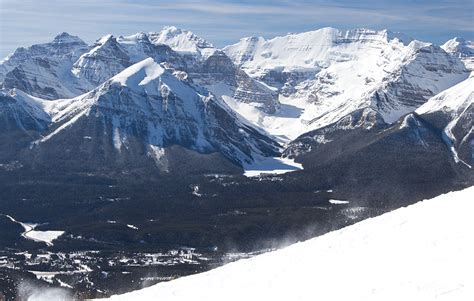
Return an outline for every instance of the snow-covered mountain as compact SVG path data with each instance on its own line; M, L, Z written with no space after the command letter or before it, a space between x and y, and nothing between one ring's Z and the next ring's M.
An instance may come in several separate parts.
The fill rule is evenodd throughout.
M272 133L285 136L291 140L303 133L333 123L354 111L369 108L377 112L386 123L392 123L405 114L411 112L431 97L468 77L469 73L458 59L449 55L439 47L432 44L412 40L402 35L384 31L376 31L361 29L342 31L331 28L324 28L319 30L297 34L292 34L267 40L253 37L242 39L239 43L223 48L228 56L251 76L262 81L278 90L283 107L279 114L268 116L257 112L249 114L250 109L238 104L234 105L235 109Z
M4 112L7 124L13 123L19 129L25 129L29 126L41 133L42 137L32 141L28 151L31 157L54 157L58 160L72 161L87 157L90 164L112 161L146 161L147 157L155 162L160 171L169 171L167 156L170 146L177 145L205 154L218 152L223 155L232 162L242 165L253 161L255 157L278 155L279 145L261 134L246 123L239 120L229 108L222 104L207 90L180 79L151 57L131 66L90 92L75 98L49 101L31 97L21 92L4 93L3 99L9 110Z
M474 267L472 256L474 245L470 242L474 223L470 217L473 207L474 186L461 191L453 192L394 211L283 249L232 263L208 272L158 284L144 289L121 295L112 296L110 300L303 300L344 300L399 300L403 299L432 300L467 300L474 295L474 280L469 275Z
M458 37L452 39L447 41L446 43L441 46L446 52L461 59L466 66L470 71L474 71L474 42Z
M25 125L36 142L36 150L44 149L46 144L81 124L81 131L92 130L83 124L84 116L100 116L105 120L104 141L114 140L115 149L127 154L127 137L137 137L137 149L130 147L128 152L147 153L148 144L162 146L176 144L201 152L218 151L232 161L245 165L252 164L253 159L266 155L279 156L279 144L284 145L283 155L311 165L316 162L311 156L326 158L322 150L334 160L340 155L340 142L345 141L349 145L343 153L359 151L375 145L383 146L385 139L395 141L389 133L400 133L403 120L415 120L425 128L434 122L427 116L442 109L433 107L429 114L418 112L403 119L404 115L412 113L433 96L457 84L467 103L471 103L469 72L458 57L469 57L469 43L456 39L441 47L415 40L398 33L360 29L345 31L329 28L270 39L246 38L221 50L191 32L170 26L159 32L139 33L129 36L105 36L88 46L78 38L64 33L57 36L52 42L19 49L0 64L4 79L2 85L4 98L3 121L21 130ZM439 131L452 121L457 124L453 133L460 145L455 146L464 162L471 162L472 105L467 105L459 115L438 126ZM165 84L141 85L149 69L164 69L152 80ZM133 85L120 86L114 78L129 74L134 69ZM396 143L407 142L418 130L413 122L405 130L407 136ZM160 120L159 125L167 130L159 133L142 120ZM438 146L437 133L427 129L428 137L420 136ZM163 102L162 109L147 104L157 97ZM168 92L181 101L168 104ZM98 138L99 134L89 132L81 136ZM230 131L221 134L211 133L216 128ZM40 114L25 109L44 108ZM18 95L22 96L32 106L25 106ZM435 152L441 156L443 149L437 147ZM192 103L196 106L190 112L187 106ZM49 103L41 99L61 99ZM180 96L181 90L189 91ZM164 79L174 82L169 85ZM165 124L163 120L174 120ZM114 133L116 127L121 134Z
M54 38L52 42L43 44L39 44L26 48L20 47L12 54L0 62L0 83L5 88L17 88L32 95L48 99L55 99L65 97L78 95L94 88L94 86L85 84L78 80L70 71L73 64L83 52L87 51L88 47L82 40L75 36L72 36L66 33L62 33Z

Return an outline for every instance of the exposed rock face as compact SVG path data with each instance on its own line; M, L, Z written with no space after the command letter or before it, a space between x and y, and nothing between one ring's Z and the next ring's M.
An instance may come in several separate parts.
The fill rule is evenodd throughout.
M250 77L243 71L234 65L230 59L222 51L217 51L206 59L194 69L190 76L195 82L207 88L218 97L231 97L239 102L251 104L265 112L270 114L275 113L279 106L276 93Z

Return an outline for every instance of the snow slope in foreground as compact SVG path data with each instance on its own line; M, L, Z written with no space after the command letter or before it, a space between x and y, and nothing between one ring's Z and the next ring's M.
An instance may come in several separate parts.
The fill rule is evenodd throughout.
M111 300L381 300L474 300L474 248L473 237L474 221L472 214L474 207L474 186L462 191L450 193L358 223L352 226L273 252L232 263L208 272L186 277L122 295L113 296Z

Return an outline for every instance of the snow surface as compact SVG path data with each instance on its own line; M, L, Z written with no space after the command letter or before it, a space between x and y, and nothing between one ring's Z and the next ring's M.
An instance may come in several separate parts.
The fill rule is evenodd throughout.
M339 204L348 204L349 202L350 201L339 200L331 199L330 198L329 203L338 205Z
M232 263L208 272L181 278L122 295L111 296L110 300L282 300L453 300L472 300L474 296L474 278L472 274L474 267L474 245L472 238L474 201L474 186L461 191L453 192L391 212L286 248Z
M265 157L258 159L251 163L244 164L243 168L244 170L244 175L248 177L254 177L262 175L275 174L282 174L294 171L303 169L302 164L294 162L291 158L273 157Z
M21 235L22 237L38 242L43 242L47 244L45 245L51 246L53 245L53 241L66 232L64 231L56 231L48 230L46 231L34 230L39 224L19 222L10 215L4 215L8 218L13 222L18 224L22 226L25 231Z
M455 114L464 111L469 105L473 103L474 99L474 74L465 80L450 88L445 90L432 98L425 103L425 104L418 108L415 112L419 114L423 114L432 113L438 111L450 112Z

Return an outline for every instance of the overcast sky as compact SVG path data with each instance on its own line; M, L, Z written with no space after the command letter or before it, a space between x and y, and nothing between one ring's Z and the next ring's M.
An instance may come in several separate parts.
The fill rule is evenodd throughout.
M164 25L173 25L190 30L218 46L223 46L238 41L241 37L256 35L267 37L311 30L328 26L345 29L362 27L376 29L389 29L393 31L400 31L420 40L441 43L454 36L460 36L474 40L474 0L451 0L447 1L431 0L339 0L335 1L321 0L233 0L219 1L215 0L191 1L178 0L0 0L0 57L4 57L18 47L50 41L58 33L64 31L77 35L89 43L106 34L125 35L143 31L159 31Z

